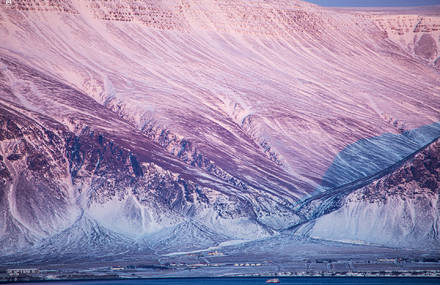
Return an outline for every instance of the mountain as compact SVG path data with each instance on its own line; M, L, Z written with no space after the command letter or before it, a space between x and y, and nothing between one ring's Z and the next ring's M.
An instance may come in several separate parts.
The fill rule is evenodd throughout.
M9 4L0 4L0 152L0 253L13 256L20 252L41 252L56 256L70 256L74 252L83 257L118 255L122 253L156 254L203 249L238 240L261 240L292 229L304 237L392 246L410 247L420 238L429 246L438 247L438 210L436 206L439 174L437 165L424 169L419 165L438 155L436 139L440 137L440 75L437 64L440 17L415 8L409 15L394 11L385 12L327 9L300 1L188 0L136 1L103 0L57 1L16 0ZM340 225L341 231L327 229L333 223ZM414 164L417 174L403 170Z

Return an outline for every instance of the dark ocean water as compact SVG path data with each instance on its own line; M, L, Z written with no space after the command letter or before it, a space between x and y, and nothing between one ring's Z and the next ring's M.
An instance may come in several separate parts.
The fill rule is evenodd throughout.
M190 279L180 278L178 279L160 279L138 280L115 280L93 281L74 281L52 282L44 282L32 283L34 284L57 285L55 284L66 285L70 284L75 285L102 285L106 284L113 285L164 285L166 284L175 285L250 285L265 284L266 278L204 278ZM306 285L331 284L352 284L375 285L389 284L404 285L408 284L425 285L440 284L440 278L347 278L323 278L279 278L281 282L280 284L293 284L298 285L302 284ZM18 284L27 284L25 283L15 283Z

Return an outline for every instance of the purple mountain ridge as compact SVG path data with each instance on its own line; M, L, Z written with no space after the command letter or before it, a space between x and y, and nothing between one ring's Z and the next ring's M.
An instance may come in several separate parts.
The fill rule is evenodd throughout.
M103 0L33 1L16 0L0 6L0 202L0 255L19 258L33 254L42 260L49 256L74 260L124 254L155 256L194 251L242 242L268 241L288 231L293 238L414 249L439 249L440 129L440 17L421 8L391 9L344 9L326 8L300 1L188 0L135 1Z

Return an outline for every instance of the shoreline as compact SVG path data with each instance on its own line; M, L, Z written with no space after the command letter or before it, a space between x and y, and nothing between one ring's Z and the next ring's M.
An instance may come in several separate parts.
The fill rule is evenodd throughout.
M145 280L154 280L158 281L163 280L193 280L216 279L266 279L270 278L291 279L345 279L349 278L360 279L375 279L379 278L388 279L431 279L429 280L438 279L440 280L440 270L435 276L431 275L414 275L408 276L384 274L384 275L368 273L361 275L364 273L342 274L335 273L333 274L323 274L319 275L318 273L312 274L288 276L277 274L266 274L258 276L247 275L239 276L196 276L192 277L186 276L170 276L134 277L129 277L108 275L108 277L98 275L94 278L90 276L83 276L86 278L71 278L45 279L42 277L27 277L19 278L16 280L0 280L0 284L11 284L24 282L31 283L42 283L46 282L50 283L59 282L78 282L101 281L119 281L138 280L136 281ZM411 272L402 272L402 274L411 274ZM32 279L34 278L42 278L44 279Z

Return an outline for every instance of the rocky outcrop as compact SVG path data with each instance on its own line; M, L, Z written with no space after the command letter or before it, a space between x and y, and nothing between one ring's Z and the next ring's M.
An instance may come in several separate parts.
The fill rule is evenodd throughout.
M378 15L372 16L373 20L382 31L384 31L389 39L405 50L427 61L435 66L435 62L440 55L440 17L436 16L431 16L419 15L402 11L404 14L400 15L396 12L392 12L388 15L384 13Z
M58 230L70 222L69 197L66 191L68 186L60 181L67 176L66 161L62 154L63 148L62 138L64 134L62 130L56 132L37 124L32 120L26 119L1 105L0 128L1 128L0 147L2 153L6 158L1 164L2 180L0 184L0 190L2 197L2 202L0 222L4 227L0 242L5 250L10 250L11 244L15 248L19 248L27 244L35 242L39 238L50 235L50 233Z
M433 36L427 33L425 34L424 34L418 39L414 48L414 53L419 56L426 59L431 61L432 60L437 59L438 55L438 51L439 49L437 45L438 45L438 41L435 40Z
M21 10L26 11L41 11L48 12L46 11L61 13L78 14L78 12L72 5L72 1L54 0L43 1L27 0L13 0L10 4L2 3L9 8Z
M187 31L194 28L210 30L214 28L219 32L234 32L246 34L275 36L274 27L281 24L301 32L316 32L322 30L323 26L322 19L309 9L313 6L293 1L285 2L283 8L274 8L275 1L256 1L250 2L246 1L214 0L209 2L203 1L121 1L117 0L105 1L94 0L85 2L96 18L108 21L139 22L148 27L161 30L174 30ZM206 13L207 8L214 13Z

